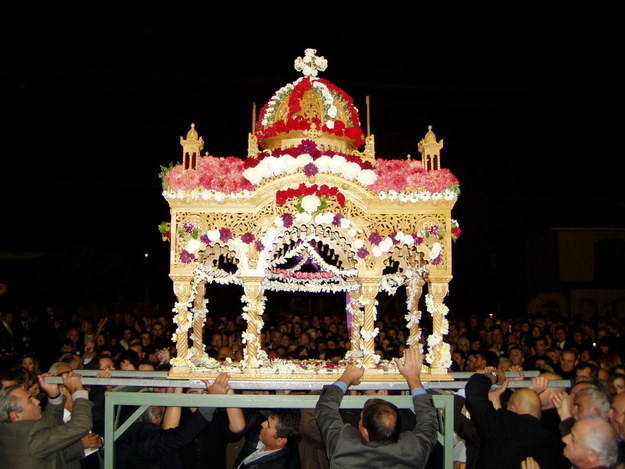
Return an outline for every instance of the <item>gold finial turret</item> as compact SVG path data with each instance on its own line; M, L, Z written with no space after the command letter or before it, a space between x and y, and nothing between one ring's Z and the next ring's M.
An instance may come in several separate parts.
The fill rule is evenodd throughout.
M193 122L190 129L187 133L186 138L180 137L180 143L183 148L183 171L191 170L195 170L204 145L203 137L198 138L198 134L195 128L195 124Z
M435 170L440 169L440 151L443 146L443 138L437 143L435 134L432 130L432 126L428 125L428 131L423 139L418 143L418 151L421 153L423 166L426 171Z

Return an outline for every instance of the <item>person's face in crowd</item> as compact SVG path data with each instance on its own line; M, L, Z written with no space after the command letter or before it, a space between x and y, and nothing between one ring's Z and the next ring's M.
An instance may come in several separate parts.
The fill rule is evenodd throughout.
M538 326L534 326L532 329L532 337L536 338L540 337L542 333L542 329Z
M468 339L464 338L460 338L457 343L457 348L465 352L465 353L469 351L470 347L470 343Z
M282 336L282 334L281 332L276 330L272 334L272 342L275 344L279 344Z
M293 326L293 334L297 337L301 334L302 330L301 331L301 327L299 323L295 323Z
M544 355L546 350L546 342L544 339L540 339L535 342L535 348L536 354L540 355Z
M593 404L591 396L586 394L576 394L573 399L572 404L571 415L577 420L589 416L601 416L597 414L597 408Z
M285 335L284 334L281 338L281 344L284 348L285 346L287 349L290 344L290 340L289 336Z
M489 330L493 327L493 319L490 317L488 317L484 319L483 324L484 329L488 331Z
M562 438L562 440L565 444L563 454L575 467L584 468L598 467L597 465L597 453L586 448L584 444L586 434L592 430L590 421L578 421L573 427L569 434Z
M125 328L123 332L123 339L127 344L133 333L132 329L128 328Z
M456 338L458 335L458 329L456 325L454 324L450 324L449 327L449 338Z
M613 399L608 417L610 423L617 434L621 439L625 439L625 394L619 394Z
M223 338L221 334L216 333L212 335L211 342L211 346L217 350L223 346Z
M529 323L527 322L523 322L521 325L521 331L525 333L529 332Z
M310 344L310 336L307 334L309 333L302 333L299 338L299 345L301 346L308 347Z
M476 315L471 315L469 322L469 326L472 330L473 329L477 328L479 323L478 319Z
M503 338L504 340L503 332L499 329L494 329L491 334L493 344L498 345L503 344Z
M458 365L460 369L463 369L466 361L463 357L461 353L456 352L452 352L452 360Z
M120 369L126 371L136 370L134 366L129 360L125 359L120 362Z
M576 370L576 382L592 381L591 370L590 368L582 368Z
M511 349L509 353L509 358L510 360L513 365L518 366L522 365L524 358L522 353L520 349Z
M277 427L279 420L271 415L270 417L261 424L261 429L259 439L265 446L265 450L272 450L282 448L284 445L284 438L277 438Z
M481 340L477 339L471 342L471 350L476 351L481 349L482 348L482 344Z
M572 372L577 364L578 364L578 360L576 359L575 354L568 352L563 352L560 361L560 366L563 372L568 373Z
M583 350L580 354L580 361L585 362L591 361L592 358L589 350Z
M79 333L77 329L73 328L72 328L68 330L67 335L67 339L71 340L74 344L77 344L79 339Z
M559 342L564 342L566 339L566 331L562 329L557 329L555 332L556 341Z
M154 323L151 329L151 335L156 338L162 337L163 333L163 325L159 323Z
M99 362L99 369L102 370L115 370L114 364L111 358L105 357L100 357Z
M134 323L134 319L131 314L127 313L123 316L125 326L131 328L133 327Z
M294 315L292 319L292 322L295 324L300 324L301 322L301 317L298 315Z
M617 394L619 394L625 392L625 379L621 377L616 377L612 382Z
M337 347L337 345L335 341L333 340L328 340L326 344L327 344L327 349L331 350L335 350Z
M9 416L13 422L17 421L32 420L39 420L41 417L41 412L40 401L30 395L28 391L20 387L14 390L11 394L19 403L19 407L23 408L21 412L11 411Z
M607 330L604 328L600 328L597 332L597 339L600 339L607 336Z
M98 347L102 347L106 345L106 337L103 335L101 334L97 337L96 342L96 346Z
M142 346L145 347L146 347L151 344L151 337L149 333L147 332L143 332L140 336Z
M83 333L88 334L92 333L92 326L90 322L85 320L84 319L81 323L81 329Z
M577 331L573 333L572 337L575 343L580 344L582 343L583 339L583 334L579 331Z
M514 333L512 333L507 336L507 344L510 345L517 345L518 343L518 338L516 334Z
M34 371L35 364L33 358L31 357L24 357L21 362L21 366L27 370L31 373Z
M232 350L231 348L227 346L222 346L218 351L218 360L224 360L228 358L232 360L234 359L234 355Z
M545 320L542 318L537 318L533 321L536 326L540 327L541 331L545 329Z

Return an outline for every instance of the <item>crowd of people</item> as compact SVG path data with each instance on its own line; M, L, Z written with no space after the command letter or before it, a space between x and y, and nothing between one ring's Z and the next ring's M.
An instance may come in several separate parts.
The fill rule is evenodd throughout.
M516 317L472 316L465 318L450 317L446 341L452 346L452 372L474 372L463 390L455 391L456 406L454 459L458 467L615 467L623 463L625 430L625 344L622 325L618 318L585 320L540 314ZM168 370L176 349L171 339L176 329L170 314L136 314L118 312L92 317L69 314L50 306L41 311L0 311L0 448L9 450L16 435L2 432L20 420L17 410L8 411L9 394L47 408L40 418L60 406L69 425L89 412L91 433L84 432L84 419L70 431L73 450L54 447L54 465L36 467L96 467L104 424L104 386L91 386L88 399L73 370L96 369L104 376L112 370ZM251 410L223 409L197 411L151 408L116 445L116 467L234 467L291 467L351 467L350 457L339 462L343 449L350 455L356 440L380 443L374 447L402 442L400 429L421 433L425 424L402 411L396 415L384 408L368 424L358 417L351 421L358 430L347 439L334 417L326 430L312 411L275 410L269 414ZM342 311L305 315L285 310L266 315L260 344L270 358L327 360L338 363L350 348L350 331ZM220 361L243 359L242 334L247 326L240 314L223 313L207 317L203 335L208 355ZM411 352L406 343L408 332L402 312L382 312L378 315L375 353L390 361ZM511 391L506 372L539 370L530 387ZM420 445L433 455L413 457L422 462L404 467L440 467L440 444L424 444L420 435ZM395 422L394 433L376 440L366 428L380 422ZM72 378L58 389L44 382L42 372ZM232 393L225 376L219 382L207 383L205 392ZM341 392L358 381L358 373L351 368ZM552 387L548 381L571 380L568 386ZM422 341L427 337L431 324L424 318ZM350 422L350 413L341 411L342 422ZM161 441L157 446L142 445L141 441ZM376 453L392 459L393 451ZM331 389L334 400L343 393ZM87 413L83 400L92 404Z

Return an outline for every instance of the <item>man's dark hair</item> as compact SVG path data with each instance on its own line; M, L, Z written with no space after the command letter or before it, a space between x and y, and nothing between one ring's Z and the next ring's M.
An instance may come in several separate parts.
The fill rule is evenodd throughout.
M269 413L269 417L273 417L277 420L276 429L276 438L286 438L289 445L295 444L299 438L300 434L299 430L301 414L299 410L281 409L274 409Z
M365 404L362 413L362 423L369 435L369 440L382 443L388 443L397 442L399 437L401 426L401 417L398 408L393 404L387 401L380 399L369 399Z
M581 362L574 368L577 370L590 369L590 377L593 379L597 379L598 375L598 368L595 364L588 362Z
M138 366L140 362L140 358L138 354L133 350L126 350L120 355L118 359L120 363L125 360L129 361L134 367L136 369Z
M579 356L579 352L576 349L572 348L568 348L564 350L563 349L562 355L567 354L574 354L576 360Z

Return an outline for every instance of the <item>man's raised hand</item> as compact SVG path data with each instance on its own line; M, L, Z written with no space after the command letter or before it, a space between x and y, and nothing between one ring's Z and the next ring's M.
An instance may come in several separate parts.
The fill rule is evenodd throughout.
M404 359L403 364L400 359L394 359L400 373L404 376L411 390L415 388L421 388L422 386L420 378L421 370L423 363L424 356L420 351L418 344L414 344L404 351Z
M350 364L345 370L339 380L343 382L348 386L356 385L360 384L361 379L364 374L364 368L355 366Z
M203 380L207 388L209 394L227 394L231 389L228 383L229 382L230 374L221 372L217 377L211 385L207 380Z

